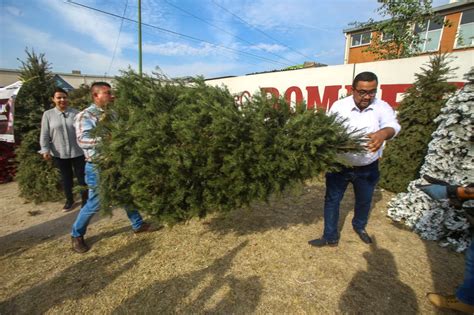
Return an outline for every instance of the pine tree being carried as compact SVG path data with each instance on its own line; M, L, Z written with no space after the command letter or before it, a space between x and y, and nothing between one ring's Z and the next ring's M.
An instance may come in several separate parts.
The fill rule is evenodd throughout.
M174 222L216 211L226 211L257 200L267 200L272 193L280 192L290 185L313 177L324 171L337 169L338 165L337 154L343 152L355 152L361 149L360 140L333 117L319 111L310 111L300 104L293 111L284 100L268 100L265 96L257 95L243 107L236 106L233 96L225 89L208 86L200 79L190 84L177 81L170 82L146 76L142 77L130 71L117 79L113 119L105 119L96 130L103 140L99 150L101 158L96 161L100 169L100 196L103 209L118 205L128 205L149 213L163 221Z

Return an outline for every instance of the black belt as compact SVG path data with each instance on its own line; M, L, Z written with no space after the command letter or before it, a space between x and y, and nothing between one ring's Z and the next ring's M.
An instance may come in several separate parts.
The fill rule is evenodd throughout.
M375 161L367 165L360 166L356 166L348 167L348 169L360 170L363 169L369 169L374 167L378 165L378 160Z

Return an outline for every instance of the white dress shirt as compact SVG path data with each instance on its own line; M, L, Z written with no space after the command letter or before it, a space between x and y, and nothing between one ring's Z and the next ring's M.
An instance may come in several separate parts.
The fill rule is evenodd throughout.
M389 126L395 130L395 135L398 134L401 128L397 120L395 112L389 104L382 100L375 98L372 103L368 107L361 111L356 105L352 95L337 101L336 101L329 110L329 114L336 114L341 120L346 119L343 123L350 131L359 130L364 134L372 133ZM340 156L350 165L355 166L361 166L368 165L379 159L382 155L384 145L382 145L378 151L374 152L367 151L363 153L346 153Z

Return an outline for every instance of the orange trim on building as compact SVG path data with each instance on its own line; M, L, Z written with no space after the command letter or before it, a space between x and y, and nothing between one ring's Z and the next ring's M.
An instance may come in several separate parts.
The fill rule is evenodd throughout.
M444 27L443 30L442 37L440 43L440 52L452 52L454 48L456 38L456 34L458 29L461 13L460 11L455 13L446 15L444 20L449 22L449 25Z
M458 30L462 12L471 9L473 6L464 6L457 12L445 14L445 21L449 21L448 26L444 26L442 32L438 52L446 53L463 50L474 50L474 47L469 47L455 48L456 41L456 37ZM375 54L365 51L369 45L363 45L365 46L349 47L347 58L347 63L352 64L376 61L377 57ZM346 33L349 35L357 34L360 30ZM433 51L422 53L419 55L438 53ZM379 35L375 32L372 32L372 39ZM439 13L442 17L442 12ZM348 41L350 44L351 40Z

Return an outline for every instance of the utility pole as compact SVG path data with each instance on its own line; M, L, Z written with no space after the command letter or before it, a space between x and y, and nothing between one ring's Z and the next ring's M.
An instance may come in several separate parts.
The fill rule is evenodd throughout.
M141 0L138 0L138 42L139 48L138 46L139 56L139 75L142 76L142 32L141 13Z

